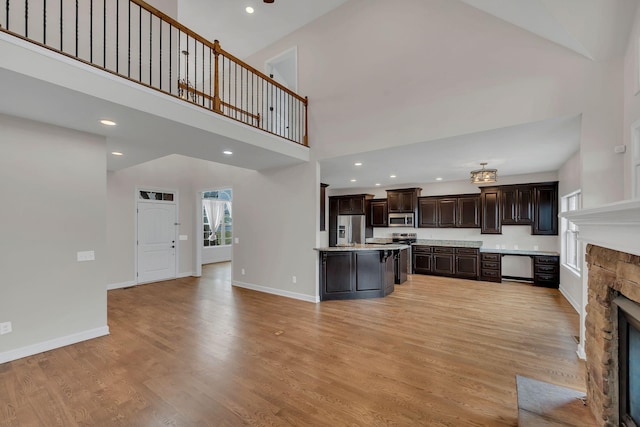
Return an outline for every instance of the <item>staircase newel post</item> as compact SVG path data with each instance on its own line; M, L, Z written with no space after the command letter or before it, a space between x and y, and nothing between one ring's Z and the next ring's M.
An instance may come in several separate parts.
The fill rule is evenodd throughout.
M217 112L221 112L221 103L219 91L219 57L221 49L220 44L218 40L214 40L214 56L215 60L214 67L214 94L213 109Z
M310 145L308 143L308 96L306 96L305 99L304 103L305 111L305 120L304 127L305 125L304 141L304 145L306 146Z

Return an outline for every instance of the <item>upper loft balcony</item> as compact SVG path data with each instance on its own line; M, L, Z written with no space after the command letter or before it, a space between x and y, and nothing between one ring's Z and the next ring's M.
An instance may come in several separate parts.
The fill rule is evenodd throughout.
M179 154L256 170L297 164L309 160L307 125L307 100L224 50L218 41L210 42L163 13L140 0L10 0L0 6L0 88L3 94L0 113L106 136L107 150L125 152L125 156L108 158L108 169L115 170L171 154ZM102 119L114 120L119 126L108 127L98 123ZM232 151L234 156L224 155L225 151Z

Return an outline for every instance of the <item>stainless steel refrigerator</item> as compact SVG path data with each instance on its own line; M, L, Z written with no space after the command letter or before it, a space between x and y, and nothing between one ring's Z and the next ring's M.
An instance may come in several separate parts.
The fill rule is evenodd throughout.
M336 241L338 246L348 246L356 244L365 244L365 228L366 224L365 219L365 215L338 215L337 228L337 237Z

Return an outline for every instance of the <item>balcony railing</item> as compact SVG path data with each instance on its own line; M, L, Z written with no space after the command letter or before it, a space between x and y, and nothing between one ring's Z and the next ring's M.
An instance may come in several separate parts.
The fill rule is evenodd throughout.
M307 123L307 110L308 100L222 49L218 41L210 42L170 17L142 1L136 0L4 0L4 7L0 7L0 30L120 76L302 145L308 146Z

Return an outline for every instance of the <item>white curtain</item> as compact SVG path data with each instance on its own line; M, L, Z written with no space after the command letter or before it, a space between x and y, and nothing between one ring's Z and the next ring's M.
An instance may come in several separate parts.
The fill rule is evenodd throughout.
M203 199L203 205L205 209L206 214L209 220L209 224L213 233L209 236L209 241L215 241L216 237L215 233L222 222L224 218L224 207L226 202L213 199Z

